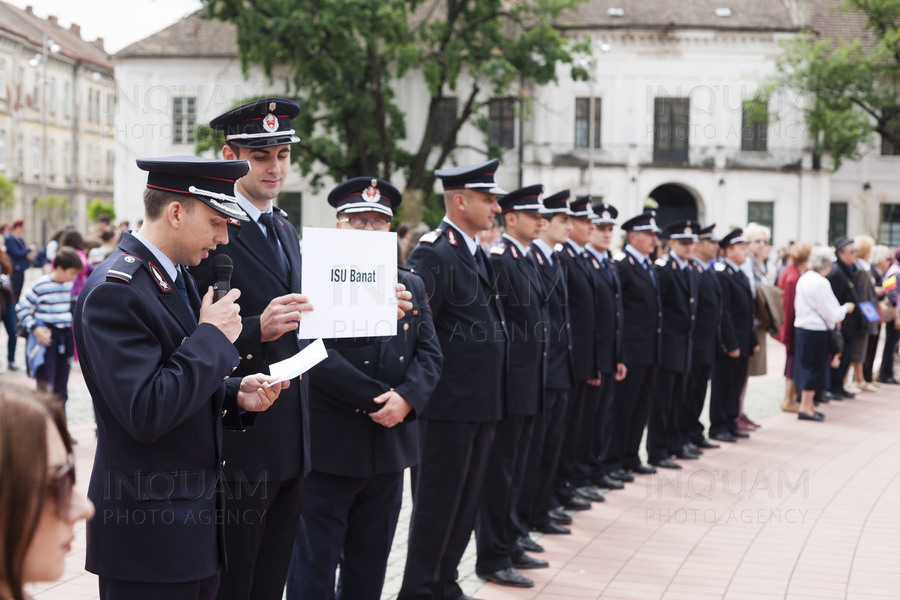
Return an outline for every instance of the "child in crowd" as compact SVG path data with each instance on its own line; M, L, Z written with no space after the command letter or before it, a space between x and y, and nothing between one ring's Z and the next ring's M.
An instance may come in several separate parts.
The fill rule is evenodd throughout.
M58 250L53 260L51 272L40 277L29 291L20 298L16 307L17 317L33 338L27 346L27 359L33 376L37 381L38 390L55 394L64 406L67 399L67 385L74 348L72 328L72 282L83 267L83 262L74 248L64 246Z

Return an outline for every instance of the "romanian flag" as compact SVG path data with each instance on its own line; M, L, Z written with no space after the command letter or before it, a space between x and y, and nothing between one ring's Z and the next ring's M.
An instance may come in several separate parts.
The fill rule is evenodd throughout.
M882 286L885 291L889 291L894 290L897 286L897 281L896 276L892 276L885 280L884 279Z

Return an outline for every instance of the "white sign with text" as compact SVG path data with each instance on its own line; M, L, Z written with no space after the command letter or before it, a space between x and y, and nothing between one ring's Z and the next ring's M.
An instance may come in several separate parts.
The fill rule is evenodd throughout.
M395 291L397 280L397 242L396 233L303 227L303 257L301 291L314 307L314 311L302 313L298 336L302 339L322 338L326 339L383 336L397 335L397 301Z

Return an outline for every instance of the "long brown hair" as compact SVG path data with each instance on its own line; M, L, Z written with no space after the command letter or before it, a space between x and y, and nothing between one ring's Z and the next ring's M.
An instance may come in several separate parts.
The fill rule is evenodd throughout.
M15 384L4 383L0 396L0 591L5 585L13 600L25 600L23 575L24 559L35 533L46 499L48 449L47 444L47 422L48 416L58 428L68 452L73 451L59 400Z

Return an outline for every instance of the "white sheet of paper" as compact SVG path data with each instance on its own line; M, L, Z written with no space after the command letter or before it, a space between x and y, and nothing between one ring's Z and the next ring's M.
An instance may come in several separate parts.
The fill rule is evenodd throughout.
M397 279L397 242L396 233L303 227L303 259L301 291L314 307L313 311L303 313L297 335L302 339L324 338L328 339L383 336L397 335L397 302L395 290Z
M321 339L317 339L295 355L289 358L270 365L269 367L270 375L278 379L271 383L277 383L295 378L301 375L326 358L327 358L327 351Z

